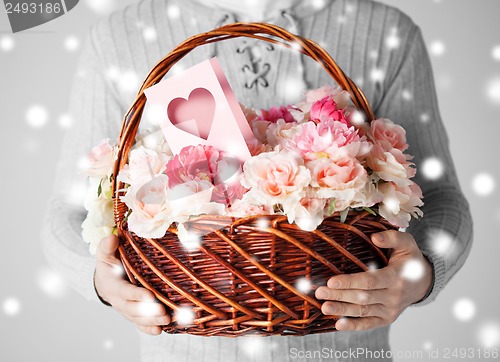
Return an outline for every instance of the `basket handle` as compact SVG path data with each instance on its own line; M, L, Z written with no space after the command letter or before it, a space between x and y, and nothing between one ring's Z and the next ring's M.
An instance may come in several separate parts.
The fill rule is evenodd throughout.
M125 115L120 133L118 157L115 163L113 172L115 176L112 184L113 188L115 220L118 226L122 221L127 208L120 200L115 190L121 190L124 185L116 180L116 176L128 160L128 154L133 145L146 102L144 90L158 83L177 62L198 46L209 44L233 38L244 37L258 39L297 50L321 64L326 71L337 83L343 89L349 92L354 105L363 112L369 121L375 119L374 113L363 92L356 85L342 70L328 53L314 41L291 33L285 29L275 25L266 23L251 23L237 22L220 27L210 31L193 36L180 44L159 62L153 68L143 83L134 102ZM300 44L300 48L293 45Z

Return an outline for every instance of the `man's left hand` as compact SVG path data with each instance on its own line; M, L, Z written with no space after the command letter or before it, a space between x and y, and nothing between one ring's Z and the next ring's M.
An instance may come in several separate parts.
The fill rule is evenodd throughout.
M316 299L327 300L322 306L322 312L327 315L335 315L345 317L338 320L335 327L340 331L365 330L385 326L395 321L407 307L425 297L432 287L433 275L432 266L423 255L413 237L408 233L391 230L378 233L372 235L371 240L378 247L391 249L387 266L381 269L353 274L344 274L335 276L329 279L326 286L319 287L315 293Z

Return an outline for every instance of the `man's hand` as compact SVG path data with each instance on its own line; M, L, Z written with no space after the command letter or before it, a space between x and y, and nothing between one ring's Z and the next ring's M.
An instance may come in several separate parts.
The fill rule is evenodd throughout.
M117 251L119 243L117 237L113 235L105 238L101 240L98 246L96 256L95 285L97 291L100 297L111 305L126 318L135 324L143 332L152 335L157 335L161 334L162 330L159 326L169 324L171 320L162 304L158 303L153 293L147 289L136 286L124 279L123 267L117 256Z
M371 239L378 247L391 249L388 266L381 269L353 274L338 275L329 279L326 286L319 287L315 293L316 298L326 300L322 306L322 312L327 315L334 315L348 317L337 320L336 329L344 331L353 330L366 330L387 325L395 321L408 306L423 299L432 287L433 273L431 265L423 255L412 236L408 233L391 230L373 234Z

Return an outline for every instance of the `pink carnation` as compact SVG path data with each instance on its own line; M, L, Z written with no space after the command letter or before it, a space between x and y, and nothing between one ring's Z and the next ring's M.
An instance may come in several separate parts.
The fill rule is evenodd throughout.
M327 96L313 104L310 111L310 119L316 122L324 121L329 120L335 120L348 125L345 114L344 110L338 108L336 103L331 96Z
M290 123L295 122L295 120L292 115L289 111L287 107L283 106L279 106L281 107L272 107L267 110L261 110L261 115L258 119L268 121L272 123L276 123L279 119L282 119L286 121L284 122Z
M181 152L167 163L165 172L169 179L169 187L172 188L180 184L190 181L203 180L212 183L215 187L212 194L212 201L221 203L230 202L236 198L241 197L245 190L240 186L239 179L231 177L240 173L240 166L230 162L231 171L228 166L229 159L225 158L222 152L211 146L198 145L184 147Z

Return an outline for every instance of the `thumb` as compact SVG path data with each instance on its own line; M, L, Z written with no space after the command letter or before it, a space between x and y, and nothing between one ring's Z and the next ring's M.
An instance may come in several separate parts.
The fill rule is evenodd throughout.
M118 260L116 254L118 249L119 243L118 237L116 235L112 235L101 239L97 247L96 255L97 259L103 261L114 262Z
M372 234L371 237L372 242L377 246L381 248L387 248L393 249L397 252L398 251L402 252L410 250L415 247L416 247L416 243L411 234L394 230L388 230L381 232Z

